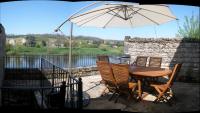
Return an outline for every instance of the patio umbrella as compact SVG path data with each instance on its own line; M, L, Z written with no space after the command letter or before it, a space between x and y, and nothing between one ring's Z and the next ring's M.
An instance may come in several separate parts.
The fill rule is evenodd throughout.
M133 3L121 2L115 2L113 3L106 3L100 6L80 14L77 13L73 15L67 20L65 22L67 21L71 21L71 28L70 45L71 43L72 33L73 23L74 23L81 27L97 27L104 28L117 27L132 28L147 25L158 25L177 19L172 13L167 5L162 4L150 5L141 5ZM69 70L71 74L71 50L70 48L69 61L70 65ZM64 23L57 27L60 28ZM71 44L70 47L71 49Z
M131 3L123 2L119 2L121 3L115 3L105 4L93 9L86 12L78 15L74 15L70 20L72 22L82 27L90 27L88 26L95 27L107 28L112 27L128 27L132 28L147 25L157 25L165 23L172 20L176 19L176 18L172 13L167 5L162 4L152 5L142 5Z

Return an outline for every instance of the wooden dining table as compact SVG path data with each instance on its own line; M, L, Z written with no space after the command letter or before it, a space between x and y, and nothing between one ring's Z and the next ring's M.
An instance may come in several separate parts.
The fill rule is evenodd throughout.
M141 80L144 78L155 77L153 78L158 77L162 77L168 75L172 73L172 70L164 68L147 67L140 67L132 65L130 65L129 68L129 72L132 77L136 77L137 78L138 88L138 95L139 99L142 99L142 91L141 84L142 86Z

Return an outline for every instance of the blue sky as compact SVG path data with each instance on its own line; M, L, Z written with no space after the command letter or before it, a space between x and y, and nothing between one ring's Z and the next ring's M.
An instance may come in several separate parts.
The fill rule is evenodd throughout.
M6 34L39 34L48 33L55 34L54 29L62 23L66 19L71 15L80 9L92 3L92 1L86 2L87 1L77 2L55 1L15 1L11 2L0 2L0 21L6 29ZM93 36L105 39L110 39L123 40L125 36L138 37L159 37L174 38L178 30L178 26L177 21L173 21L157 26L147 26L135 28L134 29L130 28L105 28L107 29L99 28L90 28L74 26L74 30L73 35L77 36L80 35L89 36ZM183 5L172 5L168 4L170 8L173 13L179 20L179 25L182 26L184 21L184 16L191 16L192 14L199 15L199 7ZM65 35L69 35L70 31L69 26L70 28L70 23L66 23L61 29Z

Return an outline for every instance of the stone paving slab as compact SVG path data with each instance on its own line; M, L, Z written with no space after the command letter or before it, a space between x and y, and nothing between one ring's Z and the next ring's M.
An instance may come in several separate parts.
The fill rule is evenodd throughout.
M146 100L137 102L138 101L132 100L128 101L126 97L121 97L119 98L117 103L114 102L114 98L112 101L108 101L109 97L110 99L111 94L106 95L104 96L100 96L105 87L103 84L99 84L100 79L101 81L101 76L99 75L94 75L92 76L88 76L82 77L83 83L83 91L88 94L90 95L90 104L83 108L86 109L90 109L94 110L103 109L109 110L110 109L119 109L123 111L136 112L182 112L199 111L200 109L200 95L200 83L189 83L175 82L172 89L176 97L176 99L171 106L165 103L158 103L156 104L151 101L148 101L155 97L154 95L148 95Z
M83 91L89 94L90 96L90 98L97 98L101 96L101 94L105 88L106 88L104 84L100 84L101 79L102 80L100 75L97 75L93 76L88 76L82 77L83 87Z

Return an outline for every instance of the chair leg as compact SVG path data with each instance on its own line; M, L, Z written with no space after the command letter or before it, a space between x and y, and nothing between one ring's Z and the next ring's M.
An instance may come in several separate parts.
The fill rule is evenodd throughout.
M162 101L162 98L161 94L158 94L157 97L153 102L153 103L157 103L161 101Z
M118 94L115 100L115 103L117 103L118 99L120 95L121 94Z
M158 103L158 98L157 98L152 102L156 104Z
M113 97L116 93L115 91L109 99L109 101L111 101Z
M130 94L129 95L127 99L128 100L129 100L134 96Z

